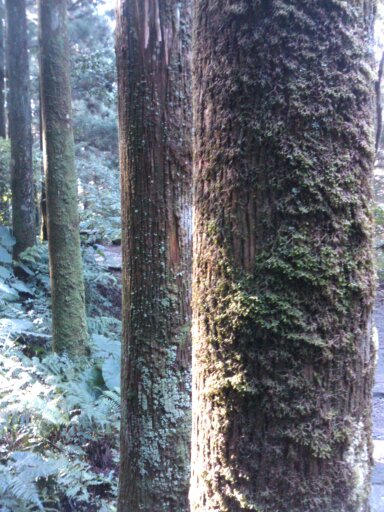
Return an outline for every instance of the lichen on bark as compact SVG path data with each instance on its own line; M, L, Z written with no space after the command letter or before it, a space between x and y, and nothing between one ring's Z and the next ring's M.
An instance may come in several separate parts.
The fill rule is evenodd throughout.
M359 1L281 0L263 1L195 0L194 43L195 189L193 374L192 505L193 512L236 512L246 510L265 512L360 512L369 510L370 440L370 400L374 353L370 333L374 287L372 250L371 177L373 162L372 83L369 49L375 3Z
M190 275L191 245L191 129L190 94L190 9L189 0L144 0L140 2L121 0L118 9L116 39L119 99L120 160L122 181L123 317L121 455L118 510L122 512L129 510L152 512L188 511L190 431Z

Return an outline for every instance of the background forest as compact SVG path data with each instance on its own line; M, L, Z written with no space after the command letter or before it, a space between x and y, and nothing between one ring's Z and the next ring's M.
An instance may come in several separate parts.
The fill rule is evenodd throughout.
M0 226L0 354L0 508L2 512L97 510L114 510L117 484L119 412L119 371L121 323L120 245L120 193L117 144L116 73L113 32L114 12L110 1L73 1L69 6L68 26L71 45L71 72L76 161L78 180L81 237L85 279L88 325L92 343L92 356L74 361L51 353L48 256L47 242L43 242L24 252L15 277L12 265L12 249L14 242L10 229L11 207L10 172L10 143L8 139L0 139L0 187L1 193ZM33 149L36 201L40 203L43 183L40 135L40 112L38 66L37 2L29 1L27 7L30 61Z
M120 182L118 152L117 85L114 32L115 24L114 0L68 0L68 22L76 170L78 178L81 248L85 285L86 313L90 341L89 354L73 357L52 352L52 328L48 246L45 235L45 197L42 144L41 77L39 70L39 43L37 6L35 1L26 0L27 11L33 146L34 199L40 207L35 216L40 233L39 243L22 251L15 265L12 256L16 241L12 233L11 180L11 146L8 136L0 140L0 512L27 512L116 511L119 457L120 403L120 371L122 324L121 227ZM384 154L381 134L375 176L376 257L380 288L384 280ZM241 287L248 284L244 278L227 296L229 307L216 316L226 329L227 315L254 315L253 294L247 295ZM174 283L164 280L171 291L158 299L159 310L169 316L181 292L183 272L178 272ZM190 149L181 148L183 136L188 132L190 113L186 107L182 135L175 137L171 153L188 163ZM188 339L188 324L184 332L176 323L163 329L176 330L180 346ZM316 455L327 460L329 445L319 435ZM279 320L266 321L261 313L265 332L279 332ZM4 13L4 1L0 0L0 28L7 30ZM186 41L189 37L177 11L178 29ZM172 350L163 350L164 360L172 363L176 357ZM208 238L216 239L216 227L213 221L207 228ZM277 302L266 306L284 313L285 304ZM182 95L176 86L171 92L184 107ZM383 48L379 39L376 54L378 68ZM183 71L183 85L188 91L190 76ZM183 404L180 392L180 410L190 408L189 400ZM172 422L174 410L166 411L166 421ZM182 66L170 65L175 77ZM166 398L166 391L156 389L160 398ZM299 279L310 277L298 268ZM243 325L234 321L232 327L241 330ZM297 313L295 309L290 320L294 323ZM171 486L176 486L172 478L166 475ZM175 214L178 223L184 212ZM316 339L312 344L310 350L316 351ZM0 43L0 68L3 49ZM167 154L164 160L171 162L172 158ZM324 281L328 287L326 268ZM300 193L294 186L292 194ZM383 23L379 15L379 30ZM377 89L383 88L379 79ZM182 391L189 396L189 388ZM184 439L190 432L183 431Z

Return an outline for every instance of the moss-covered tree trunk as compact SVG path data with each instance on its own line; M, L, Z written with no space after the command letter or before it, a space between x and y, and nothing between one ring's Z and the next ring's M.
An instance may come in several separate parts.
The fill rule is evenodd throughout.
M374 353L371 337L371 316L374 287L372 262L371 173L373 162L372 84L369 49L375 3L361 0L338 1L310 0L195 0L194 38L195 200L193 302L193 414L191 511L195 512L367 512L370 474L371 394Z
M34 186L32 160L32 147L31 116L27 35L26 4L25 0L6 0L7 32L7 67L9 91L8 98L9 130L9 136L11 140L11 174L12 208L13 230L16 241L14 248L14 259L18 258L19 254L28 247L34 245L36 238L36 213L34 197Z
M5 40L4 36L5 26L5 10L4 1L0 0L0 137L6 139L6 122L5 99L5 50L4 46Z
M39 0L40 58L40 74L43 128L43 142L48 222L49 246L52 304L53 349L58 352L66 352L72 355L83 354L87 351L87 334L82 265L80 247L77 183L74 161L74 144L72 122L70 80L69 71L69 49L66 24L67 17L66 8L67 0Z
M189 1L159 0L121 0L118 8L116 42L119 96L120 153L122 181L123 251L123 323L121 460L118 512L136 511L157 512L188 511L190 409L190 292L191 202L190 198L191 162L190 69L189 63L190 41L189 31L190 23Z

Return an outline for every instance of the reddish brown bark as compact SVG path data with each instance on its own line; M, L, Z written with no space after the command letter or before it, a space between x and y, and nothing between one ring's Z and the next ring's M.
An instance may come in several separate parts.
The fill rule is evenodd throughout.
M123 327L121 454L119 511L188 511L190 405L190 306L189 302L191 229L190 181L191 177L189 31L189 2L169 0L121 0L118 10L116 40L119 94L120 155L122 180L123 252Z

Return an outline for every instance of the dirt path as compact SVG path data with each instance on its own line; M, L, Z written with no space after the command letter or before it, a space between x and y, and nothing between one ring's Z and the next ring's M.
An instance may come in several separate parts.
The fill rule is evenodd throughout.
M106 246L97 245L97 252L95 258L100 265L106 269L113 271L121 271L122 265L122 259L121 246L116 245Z

